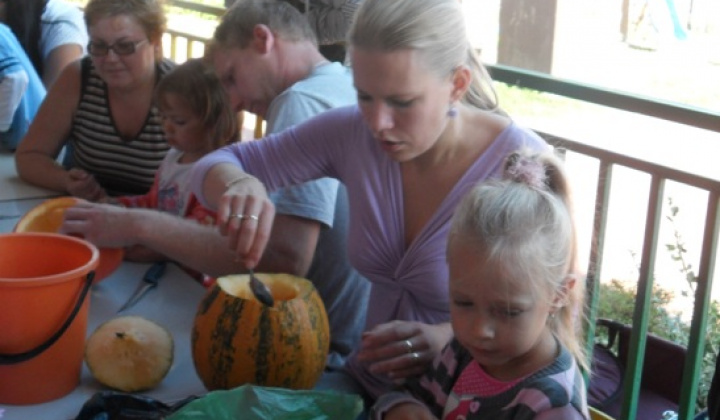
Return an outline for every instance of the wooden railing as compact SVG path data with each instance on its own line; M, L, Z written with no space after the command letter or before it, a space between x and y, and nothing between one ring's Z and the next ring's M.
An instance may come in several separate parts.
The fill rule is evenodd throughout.
M720 224L720 181L690 174L635 158L615 153L547 133L539 133L550 143L567 155L578 154L596 159L598 164L593 231L587 278L591 299L588 329L588 343L594 342L594 325L604 252L613 176L613 172L620 167L630 168L647 174L652 177L646 211L646 223L640 265L629 357L624 379L625 389L622 419L634 419L641 385L640 381L644 357L655 271L655 264L660 222L664 200L664 188L667 181L673 181L706 191L708 195L703 240L699 247L702 251L697 276L697 283L687 357L684 369L680 404L679 419L690 419L694 417L699 379L702 366L710 298L710 284L713 277L718 245L718 228Z
M625 386L622 419L634 419L641 385L640 380L644 357L650 305L654 280L660 221L663 217L664 189L667 182L672 181L707 192L707 197L702 242L695 247L700 250L700 261L697 270L695 296L688 345L688 354L683 371L679 419L688 420L694 417L700 373L702 366L710 301L711 283L715 276L715 262L718 251L718 232L720 228L720 181L649 162L640 158L623 155L582 143L576 139L562 138L548 132L541 132L544 138L559 149L597 159L599 166L595 199L595 212L588 268L588 285L591 295L588 331L588 342L593 343L599 283L605 245L608 212L612 188L612 173L620 166L648 174L651 180L645 218L645 225L629 357L624 379ZM688 126L720 132L720 114L698 109L558 79L543 74L497 65L488 66L494 80L532 89L684 124Z
M623 167L646 173L651 179L640 265L629 360L624 380L625 385L624 402L621 419L626 420L634 419L641 385L640 379L644 358L659 232L665 184L671 181L706 191L708 197L702 242L697 246L701 249L688 349L688 355L684 368L679 416L680 420L691 420L694 416L710 300L710 287L715 271L715 259L718 252L718 233L720 226L720 181L682 171L586 144L577 139L562 138L548 131L540 133L546 140L569 157L574 154L594 158L598 164L594 219L589 247L588 283L590 294L590 305L588 331L588 342L593 343L599 282L606 240L607 218L612 188L612 176L615 169ZM713 131L720 132L720 115L703 110L562 80L546 75L492 64L489 68L493 77L497 81L663 119ZM165 55L178 61L201 54L195 44L205 44L206 38L173 27L168 33L170 49ZM219 17L225 9L205 6L186 1L170 0L169 5Z
M202 34L195 28L180 27L171 20L165 35L165 44L164 52L165 56L177 62L182 62L189 58L202 56L207 41L210 35L209 33ZM224 13L225 9L181 0L167 0L166 4L169 8L169 14L176 9L180 9L186 12L192 12L204 15L213 19L217 19ZM199 19L196 21L209 23L213 20L203 20Z

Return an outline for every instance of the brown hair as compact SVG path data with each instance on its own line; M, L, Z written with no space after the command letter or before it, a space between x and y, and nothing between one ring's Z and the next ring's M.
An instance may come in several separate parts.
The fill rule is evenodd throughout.
M216 74L201 58L188 60L174 69L159 81L155 91L155 101L160 109L164 107L167 94L175 94L184 99L194 114L200 117L205 128L212 131L211 142L214 149L218 148L238 140L238 119L230 104L229 99Z
M300 41L305 40L317 45L317 38L306 17L294 7L286 2L273 0L237 0L225 13L215 31L213 39L215 45L222 48L238 47L243 48L247 47L253 38L253 30L256 25L261 24L266 25L276 37L291 41Z
M89 27L101 19L121 15L126 15L131 16L136 19L145 32L149 40L159 44L166 29L167 22L163 7L162 0L90 0L84 10L85 23Z

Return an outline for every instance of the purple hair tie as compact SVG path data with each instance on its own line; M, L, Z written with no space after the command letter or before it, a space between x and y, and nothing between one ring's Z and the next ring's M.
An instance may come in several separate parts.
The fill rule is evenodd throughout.
M535 160L523 157L516 153L512 153L508 158L505 168L505 178L516 182L523 183L527 185L538 189L542 189L546 188L546 174L545 169L541 163Z

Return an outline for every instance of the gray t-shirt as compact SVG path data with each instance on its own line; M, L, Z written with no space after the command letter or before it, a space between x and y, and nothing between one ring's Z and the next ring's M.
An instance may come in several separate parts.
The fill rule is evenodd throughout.
M270 196L274 203L278 214L291 215L317 221L323 225L310 269L307 276L314 284L323 300L329 319L331 336L330 353L328 357L328 367L341 367L349 353L358 346L361 333L364 329L370 284L352 268L347 257L348 204L345 187L335 179L323 178L318 180L274 191ZM267 133L279 132L329 109L356 103L356 92L353 86L350 70L338 63L317 66L309 77L296 83L278 96L270 105L267 115Z

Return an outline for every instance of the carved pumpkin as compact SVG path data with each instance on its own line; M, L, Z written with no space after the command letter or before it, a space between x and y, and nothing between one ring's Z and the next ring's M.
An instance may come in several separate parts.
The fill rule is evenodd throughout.
M192 354L196 371L208 390L227 389L249 383L257 385L281 387L295 389L311 389L322 374L329 349L329 327L325 308L319 295L310 281L287 274L265 274L259 273L255 276L268 286L275 301L274 307L267 307L255 298L250 288L248 275L235 275L219 278L214 286L209 290L200 304L195 318L192 336Z
M99 382L111 388L127 392L133 392L151 389L157 386L168 373L174 358L174 341L169 331L154 322L139 316L120 316L112 319L102 324L91 334L86 343L85 360L90 371Z
M63 223L64 210L79 203L81 201L74 197L60 197L47 200L30 210L19 220L14 229L14 232L34 232L57 233ZM96 283L109 275L116 270L122 261L125 251L121 248L99 248L99 263L95 273L94 283Z

